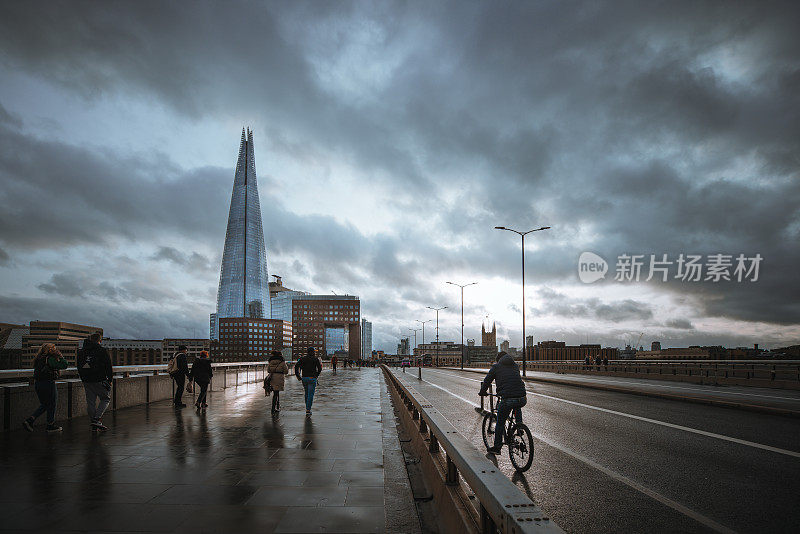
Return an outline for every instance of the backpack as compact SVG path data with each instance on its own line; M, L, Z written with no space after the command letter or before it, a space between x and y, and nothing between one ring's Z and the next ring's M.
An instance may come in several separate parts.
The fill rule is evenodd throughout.
M79 352L77 365L80 378L84 381L91 382L99 381L101 373L99 358L88 347L84 346Z
M263 387L265 390L266 395L268 395L272 393L273 392L273 388L271 384L272 374L273 373L269 373L265 379L264 382Z
M172 375L176 374L179 370L177 360L177 355L168 361L167 370L170 375Z
M48 363L48 357L47 356L40 358L36 358L34 361L34 379L38 381L43 380L55 380L58 376L58 370L52 369Z

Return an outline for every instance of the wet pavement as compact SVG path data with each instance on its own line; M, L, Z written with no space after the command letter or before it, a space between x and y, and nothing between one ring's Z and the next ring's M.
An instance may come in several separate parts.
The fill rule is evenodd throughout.
M258 382L211 393L207 412L197 413L191 406L176 411L168 401L107 414L103 421L112 429L104 434L92 434L85 419L63 422L64 433L49 435L40 430L30 435L23 430L7 432L0 437L0 530L78 531L273 532L376 532L407 531L408 525L386 524L386 511L401 522L412 519L403 512L411 501L405 470L387 466L386 473L394 472L390 491L385 492L384 451L395 447L397 434L388 433L393 417L379 369L346 369L334 376L327 370L319 381L312 416L305 417L302 385L293 378L286 378L287 390L281 393L282 412L274 417L270 415L270 398L266 398Z

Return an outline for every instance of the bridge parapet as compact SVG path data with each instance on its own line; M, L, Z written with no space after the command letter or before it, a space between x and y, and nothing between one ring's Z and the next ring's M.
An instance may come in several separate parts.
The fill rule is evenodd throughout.
M448 531L522 533L563 533L559 527L468 440L436 409L415 388L404 385L386 366L381 366L392 387L392 393L404 424L426 475L426 481L430 484L440 520L446 525ZM474 504L459 485L462 479L469 486L478 502Z

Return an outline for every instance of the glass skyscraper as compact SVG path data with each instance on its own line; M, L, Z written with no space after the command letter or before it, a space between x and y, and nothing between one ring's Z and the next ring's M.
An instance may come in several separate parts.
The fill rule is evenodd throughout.
M235 317L270 318L271 314L268 284L268 277L265 245L257 183L252 131L243 129L235 174L221 267L217 301L217 311L211 318L211 339L218 339L218 320L222 318Z

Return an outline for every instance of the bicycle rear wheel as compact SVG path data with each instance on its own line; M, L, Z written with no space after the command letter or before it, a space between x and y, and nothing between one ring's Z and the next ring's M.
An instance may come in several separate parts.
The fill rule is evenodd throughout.
M484 443L487 448L493 447L494 443L496 427L497 417L495 413L490 413L485 415L483 420L482 427L482 434Z
M530 467L532 463L534 454L534 448L533 439L530 431L524 423L516 423L510 430L508 436L509 440L508 447L509 456L512 464L517 471L522 472L527 471Z

